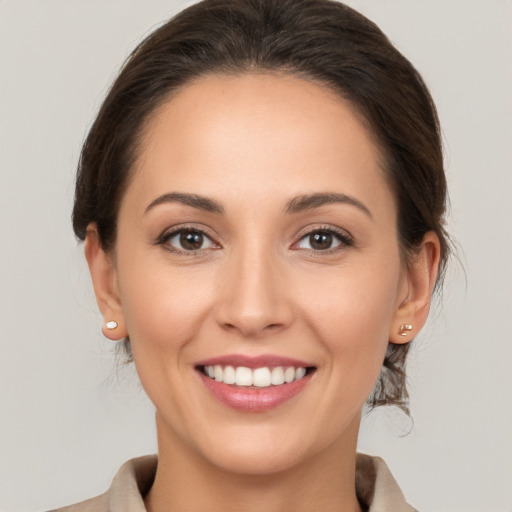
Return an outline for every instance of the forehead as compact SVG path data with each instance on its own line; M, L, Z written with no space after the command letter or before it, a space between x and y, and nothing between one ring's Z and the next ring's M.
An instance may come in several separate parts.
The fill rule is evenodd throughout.
M216 75L203 77L186 86L159 107L146 125L130 190L136 188L138 194L153 195L164 192L190 192L227 199L231 197L255 200L261 196L274 197L273 192L290 195L328 191L361 195L374 202L379 194L390 194L382 167L383 158L370 132L351 104L325 86L293 76L261 73L237 75Z

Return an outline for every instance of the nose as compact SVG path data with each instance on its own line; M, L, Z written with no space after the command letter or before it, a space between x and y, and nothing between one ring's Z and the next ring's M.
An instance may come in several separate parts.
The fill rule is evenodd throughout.
M236 255L225 262L219 285L220 299L217 303L216 314L217 323L225 330L236 332L246 337L258 338L273 332L278 332L287 328L293 320L293 308L287 292L285 273L276 260L268 256L248 250L242 254Z

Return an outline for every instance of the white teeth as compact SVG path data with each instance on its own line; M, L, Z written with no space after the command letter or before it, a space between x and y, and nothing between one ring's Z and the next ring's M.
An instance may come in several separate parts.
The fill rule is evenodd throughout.
M235 375L235 370L232 366L228 366L224 368L223 377L223 382L226 384L235 384L236 380Z
M275 367L271 370L270 368L266 367L257 368L253 370L247 367L239 367L227 366L223 368L220 364L212 366L205 366L204 369L205 374L219 382L232 385L247 387L251 386L258 387L268 387L272 385L276 386L302 379L306 374L306 368L302 367L297 368L291 367Z
M286 368L286 369L284 373L285 382L288 383L292 382L295 378L295 368L291 367Z
M295 370L295 380L299 380L304 377L306 373L306 369L302 367L300 367Z
M269 368L264 367L262 368L258 368L253 371L253 385L257 387L267 387L271 385L271 373Z
M274 385L280 385L285 383L284 371L282 367L277 367L272 370L271 379L271 383Z
M251 369L244 367L237 367L235 373L235 381L236 385L241 386L252 386L253 382L253 377Z

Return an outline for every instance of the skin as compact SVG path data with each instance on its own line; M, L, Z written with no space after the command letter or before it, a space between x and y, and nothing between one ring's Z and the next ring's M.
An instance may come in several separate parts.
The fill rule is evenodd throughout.
M412 339L425 322L439 260L439 240L428 232L416 256L406 266L398 244L396 204L386 179L379 147L349 104L322 86L287 75L247 74L239 76L209 76L188 85L159 108L147 126L134 174L121 203L115 251L107 255L101 250L95 225L89 227L85 250L104 322L115 318L120 327L104 334L114 340L129 334L139 378L155 406L160 459L155 482L145 501L149 511L263 511L360 510L354 486L356 444L362 408L377 379L389 341L404 344ZM273 410L257 413L239 412L217 401L205 387L195 367L198 361L227 354L273 354L305 360L317 368L309 383L298 395ZM329 202L290 213L287 209L292 199L313 194L343 194L359 202ZM163 240L162 235L183 227L205 231L204 243L197 252L180 249L178 237ZM147 209L156 200L169 193L194 194L213 199L223 212L209 211L175 201L163 201ZM311 249L311 232L335 230L331 249ZM402 323L413 324L414 330L404 337L397 333Z

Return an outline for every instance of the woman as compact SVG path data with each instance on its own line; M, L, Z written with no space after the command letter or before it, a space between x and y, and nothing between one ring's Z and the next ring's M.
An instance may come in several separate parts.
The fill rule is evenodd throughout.
M344 5L323 0L207 0L189 8L153 33L135 50L107 96L84 145L78 171L73 222L76 235L85 242L85 250L107 339L122 342L136 366L142 384L156 408L158 456L138 459L123 466L106 495L61 510L195 511L200 510L412 510L382 460L355 454L360 418L364 405L394 404L408 411L404 368L409 345L426 321L432 292L442 275L448 252L443 223L446 194L438 121L430 95L416 71L371 22Z

